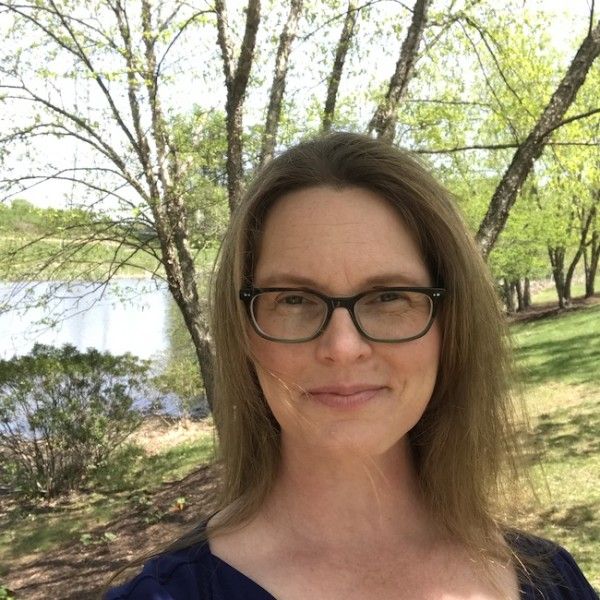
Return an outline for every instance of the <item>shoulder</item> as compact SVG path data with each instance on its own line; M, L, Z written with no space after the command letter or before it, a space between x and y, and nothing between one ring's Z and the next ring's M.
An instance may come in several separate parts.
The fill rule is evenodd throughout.
M184 549L155 557L147 562L140 573L128 582L112 589L105 595L104 600L139 600L152 598L152 600L206 600L212 598L211 587L211 573L213 568L207 543L203 542Z
M530 571L522 577L524 591L523 600L598 600L599 596L588 581L573 557L567 550L555 542L520 532L512 531L506 535L506 540L519 559L529 566L534 565L535 574Z

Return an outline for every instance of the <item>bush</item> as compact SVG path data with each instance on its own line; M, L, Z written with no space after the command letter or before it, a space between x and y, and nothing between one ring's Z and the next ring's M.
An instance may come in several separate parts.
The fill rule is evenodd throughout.
M0 600L12 600L16 597L13 594L13 592L0 583Z
M134 399L148 396L150 389L146 384L150 364L127 354L116 356L90 349L83 353L70 344L59 348L37 344L29 355L0 361L0 455L2 459L0 474L0 486L26 496L42 495L49 498L80 487L91 471L104 463L109 456L141 423L141 414L133 408Z

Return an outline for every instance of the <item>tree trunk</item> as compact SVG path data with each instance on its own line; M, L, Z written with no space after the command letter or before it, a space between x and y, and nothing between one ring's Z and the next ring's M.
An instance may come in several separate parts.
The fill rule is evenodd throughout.
M558 302L559 308L563 309L566 305L565 298L565 283L564 266L565 248L560 246L556 247L549 247L548 251L552 269L553 276L558 297Z
M523 299L524 309L527 310L531 307L531 300L530 281L528 277L524 277L523 294Z
M214 375L214 359L207 324L199 308L199 304L188 302L180 296L176 299L179 308L184 318L184 321L192 339L201 374L208 405L211 412L213 411L215 392Z
M517 298L517 312L523 312L525 307L524 306L524 300L523 291L520 279L516 279L513 283L514 288L516 292Z
M488 210L481 223L476 237L484 257L489 255L499 235L505 226L511 209L521 188L533 166L534 162L540 155L552 132L560 126L565 113L573 101L592 64L600 52L600 21L593 30L591 29L579 48L564 77L526 140L519 146L492 197Z
M397 120L397 112L399 104L407 89L409 82L413 75L414 67L427 18L427 12L432 0L416 0L413 9L413 16L406 36L402 44L399 58L397 62L395 72L390 81L385 97L378 106L368 126L368 133L377 132L377 137L393 141L395 134L395 128Z
M295 38L298 22L304 0L292 0L287 20L281 33L276 57L274 73L261 148L261 152L258 165L261 167L272 158L275 150L277 132L280 119L282 102L285 90L285 86L288 67L288 61L292 44Z
M509 282L506 278L503 278L502 283L502 290L504 299L504 303L508 314L513 314L516 312L514 298L514 290Z
M595 214L595 210L590 210L586 215L584 210L580 232L580 237L578 247L574 256L567 270L565 281L565 300L570 303L572 299L571 289L574 272L579 261L586 247L589 229Z
M242 190L243 174L242 131L243 104L253 59L257 32L260 21L260 0L249 0L246 12L246 22L244 35L237 64L234 69L233 62L233 50L228 27L227 14L224 0L215 0L215 10L217 18L218 42L221 52L227 92L226 107L227 149L226 165L228 194L230 211L233 211L239 202Z
M585 297L589 298L593 296L595 292L595 279L598 268L600 256L600 234L598 231L594 231L592 235L589 247L590 254L589 255L589 262L587 261L585 272Z
M334 118L337 95L347 53L354 35L356 22L358 14L356 6L356 0L349 0L343 27L337 46L334 62L328 82L327 93L322 122L322 130L327 133L331 128Z

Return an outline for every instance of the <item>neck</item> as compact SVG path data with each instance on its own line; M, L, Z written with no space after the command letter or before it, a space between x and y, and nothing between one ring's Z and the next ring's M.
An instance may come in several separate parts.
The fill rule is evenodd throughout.
M435 534L433 520L424 507L408 442L404 439L383 455L369 456L347 453L324 453L321 448L293 447L282 439L282 461L278 478L263 512L269 523L284 535L289 534L330 547L346 547L350 544L359 543L363 544L369 539L382 543L396 544L400 541L428 542Z

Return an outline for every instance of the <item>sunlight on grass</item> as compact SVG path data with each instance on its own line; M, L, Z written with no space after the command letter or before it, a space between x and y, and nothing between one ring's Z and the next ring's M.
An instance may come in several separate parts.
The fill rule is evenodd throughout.
M116 514L125 507L124 498L107 498L95 494L91 494L72 501L65 505L51 508L35 507L17 508L10 512L0 532L0 564L6 560L13 559L39 552L44 552L71 540L78 539L83 531L109 521Z
M558 299L555 286L552 280L550 279L547 286L536 293L532 294L532 304L558 303ZM585 293L585 284L580 275L577 279L574 280L571 289L571 298L583 297ZM595 279L595 288L596 292L600 292L600 271Z
M522 374L526 406L531 419L529 434L530 444L537 456L530 474L538 496L538 501L531 500L517 521L524 528L560 543L572 553L593 586L600 590L600 521L600 412L600 304L556 317L511 326L516 348L516 358Z

